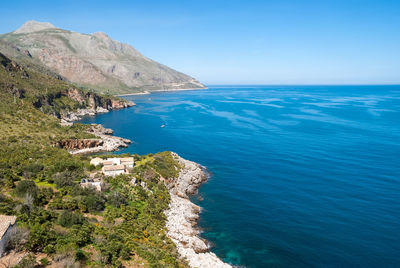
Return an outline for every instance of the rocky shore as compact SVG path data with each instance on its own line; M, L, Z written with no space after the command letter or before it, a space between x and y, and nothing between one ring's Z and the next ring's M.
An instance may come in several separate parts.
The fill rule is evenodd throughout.
M196 193L198 188L207 178L203 167L196 163L184 159L175 154L174 158L179 161L182 167L178 177L171 181L166 182L168 188L171 196L171 200L169 208L165 213L167 217L167 222L166 226L168 230L168 235L176 245L179 253L181 257L186 259L191 267L218 268L226 268L233 267L219 259L215 254L211 252L207 242L199 237L200 230L196 227L201 208L190 201L188 196Z
M73 121L77 121L81 119L85 116L94 116L97 114L106 113L110 111L102 107L98 107L95 109L77 109L76 111L63 113L61 116L61 124L64 125L72 125L73 123Z
M115 110L130 107L135 105L135 103L116 98L105 98L93 93L83 93L76 89L69 89L64 94L82 104L86 104L86 108L77 109L76 111L69 111L60 114L60 124L64 126L69 126L73 124L73 122L81 119L85 116L94 116L98 114L109 112L111 110ZM131 142L130 140L114 136L112 136L113 130L104 128L102 125L96 124L92 124L88 130L88 132L96 136L96 139L77 139L63 140L56 143L55 146L67 149L72 154L82 154L102 152L109 152L114 151L121 147L127 147Z

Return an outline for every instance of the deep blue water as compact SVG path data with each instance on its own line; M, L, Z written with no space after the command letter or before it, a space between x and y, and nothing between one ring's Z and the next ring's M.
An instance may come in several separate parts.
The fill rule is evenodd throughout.
M203 236L213 244L213 251L227 262L248 267L400 267L400 86L264 86L249 87L239 86L219 86L207 90L164 93L126 97L138 103L136 107L84 119L84 123L97 122L114 129L116 135L132 139L134 143L127 149L122 151L143 154L165 150L172 150L184 157L207 166L213 175L209 181L199 189L204 201L193 200L204 208L199 224L204 230Z

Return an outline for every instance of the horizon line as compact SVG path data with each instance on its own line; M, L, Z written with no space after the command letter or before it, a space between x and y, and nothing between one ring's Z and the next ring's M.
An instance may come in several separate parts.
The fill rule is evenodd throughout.
M252 83L246 84L242 83L238 84L225 83L227 84L217 83L204 83L204 85L209 86L400 86L400 83L390 84L261 84L257 83L253 84Z

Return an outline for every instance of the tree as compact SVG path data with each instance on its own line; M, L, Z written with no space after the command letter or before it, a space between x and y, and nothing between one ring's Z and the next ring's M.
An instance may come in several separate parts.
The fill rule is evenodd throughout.
M104 210L105 205L105 201L101 194L90 194L86 196L85 196L82 201L84 205L90 213L91 212L100 211Z
M82 214L74 213L70 211L63 211L60 215L58 219L58 222L61 226L66 227L70 227L74 225L81 225L84 221L85 219L83 215Z
M46 223L44 224L35 224L31 227L30 234L28 241L26 245L27 249L32 251L35 252L39 252L43 250L46 245L55 244L56 239L56 235L55 232L51 229L51 225L50 223Z
M73 171L65 170L67 171L60 172L56 174L53 178L54 181L58 189L59 188L65 187L67 186L71 186L75 185L75 183L74 181L78 176L77 172Z
M30 179L35 177L42 169L43 171L44 166L42 164L36 163L31 163L26 166L25 165L24 172L24 176L26 179Z
M108 202L113 206L117 208L118 208L122 205L126 205L127 204L127 200L124 195L117 191L113 191L108 197Z
M16 195L20 197L25 197L26 195L30 195L34 199L36 198L39 191L39 190L34 181L28 180L24 180L20 182L19 182L15 190Z

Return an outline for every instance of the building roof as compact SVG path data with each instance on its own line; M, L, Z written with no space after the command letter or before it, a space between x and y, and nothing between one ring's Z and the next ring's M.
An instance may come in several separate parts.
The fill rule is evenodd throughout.
M121 170L125 170L125 166L123 165L113 165L111 166L105 166L103 167L103 171L114 171Z
M134 162L134 158L132 157L127 157L125 158L121 158L120 161L123 162Z
M12 216L0 215L0 239L2 239L4 234L5 234L8 229L10 225L14 225L16 220L16 216Z
M120 158L112 157L114 158L107 158L107 162L108 161L120 162Z
M102 159L98 157L91 159L90 163L93 164L99 164L103 162L103 159Z
M108 161L103 161L103 166L109 166L114 164L114 162L110 160L111 161L106 160Z

